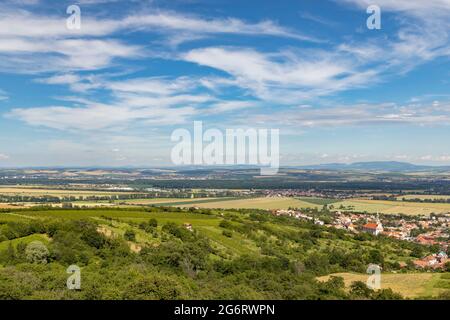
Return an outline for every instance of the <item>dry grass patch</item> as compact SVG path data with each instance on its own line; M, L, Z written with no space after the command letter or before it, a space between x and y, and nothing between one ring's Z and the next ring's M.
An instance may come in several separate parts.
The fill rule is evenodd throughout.
M439 288L435 286L438 281L441 281L442 274L436 273L411 273L409 274L382 274L381 283L381 288L384 289L389 288L396 292L397 292L408 298L414 298L428 296L437 296L446 289ZM347 289L355 281L361 281L366 282L369 275L365 274L345 273L338 273L321 277L320 276L319 281L326 281L332 276L338 276L343 278Z
M182 205L185 206L193 206L201 208L212 208L235 209L264 209L268 210L275 209L287 209L291 207L296 208L321 208L322 206L310 203L293 198L285 197L262 197L260 198L242 199L222 201L216 201L204 203L196 203L192 205Z

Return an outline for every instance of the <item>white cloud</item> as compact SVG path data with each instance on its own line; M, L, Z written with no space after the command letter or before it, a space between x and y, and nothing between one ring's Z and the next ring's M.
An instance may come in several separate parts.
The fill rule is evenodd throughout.
M224 71L233 77L231 84L240 86L251 91L256 96L263 99L280 102L291 103L300 99L322 95L366 84L373 77L376 72L371 70L367 71L357 72L357 66L344 56L340 56L322 51L308 52L295 52L289 51L273 54L263 53L247 48L212 47L200 49L194 49L180 57L185 60Z
M258 105L254 102L250 101L234 101L230 100L228 101L224 101L213 104L210 108L209 112L212 113L216 114L227 112L235 111L243 109L253 108L257 106Z
M431 14L429 13L438 14L444 14L450 12L450 0L429 0L425 1L421 0L379 0L375 1L369 0L343 0L349 3L353 3L363 8L366 8L371 5L375 4L379 6L382 10L395 11L399 11L417 15L421 16Z
M117 105L92 104L81 107L74 107L56 106L22 109L18 108L11 111L7 116L17 118L32 126L43 126L55 129L76 131L77 130L122 130L131 124L137 126L140 121L144 121L149 124L160 125L171 123L176 124L185 122L187 117L192 116L196 112L193 107L163 108L156 106L141 107L139 108Z
M192 117L199 114L201 110L212 108L210 104L219 102L216 98L205 93L191 93L191 89L196 89L200 82L183 77L174 79L160 78L143 78L119 81L108 81L101 78L94 84L98 87L110 91L113 101L108 104L95 102L88 99L77 97L64 97L59 99L74 103L70 106L50 106L35 108L15 108L6 116L21 120L32 126L44 126L50 128L64 130L117 130L132 126L137 126L144 124L155 126L183 123ZM84 78L73 74L61 74L50 78L38 79L42 82L57 84L70 84L76 88L83 84ZM220 105L216 109L218 113L221 107L225 113L227 108L226 104ZM227 109L233 108L230 104Z
M290 38L307 41L320 42L319 40L309 36L302 35L297 32L278 25L272 21L268 20L255 23L249 23L236 18L204 18L197 16L161 11L154 14L134 14L112 19L96 19L83 16L81 30L69 30L66 26L66 16L57 17L36 15L23 10L19 11L8 8L4 9L0 16L0 36L7 37L41 37L45 38L56 37L105 36L121 31L130 30L150 33L161 32L187 32L198 35L219 34L262 35Z
M1 89L0 90L0 101L4 100L8 100L9 98L6 92Z
M434 107L430 104L400 105L395 103L344 105L324 106L312 108L304 108L298 107L269 114L255 114L251 116L251 122L267 123L288 129L293 128L297 130L306 127L335 127L359 125L367 126L372 125L388 124L393 125L409 124L418 125L448 125L450 122L450 102L444 105L446 106ZM250 119L243 119L242 122L248 122Z
M26 38L8 39L0 38L0 68L10 72L23 72L21 73L36 72L70 70L93 70L103 68L109 66L115 58L137 58L142 56L140 46L127 45L115 40L77 39L55 40L42 40L38 41Z
M66 26L66 16L52 16L35 14L25 10L19 10L9 4L1 4L0 9L0 69L9 72L35 73L40 72L72 70L94 70L108 67L118 58L131 59L142 58L143 47L127 42L111 39L120 32L140 32L152 34L165 34L164 40L171 45L216 34L261 35L292 38L299 40L316 41L315 39L299 34L268 20L255 23L250 23L234 18L205 18L164 11L150 14L144 13L125 15L116 19L94 18L88 15L82 15L82 24L80 30L69 30Z
M450 42L449 38L450 22L450 0L379 0L375 2L380 7L382 12L396 12L400 26L395 38L387 38L383 36L374 41L367 43L354 46L341 46L341 48L346 47L360 52L362 57L368 54L371 61L384 59L388 64L395 65L403 65L407 70L416 65L440 56L446 56L450 55ZM344 0L348 3L355 4L362 9L375 3L369 0Z
M156 14L147 14L130 16L123 20L122 25L129 28L140 28L138 29L148 28L153 30L170 31L188 31L190 35L195 34L199 35L216 34L230 34L253 35L263 35L292 38L300 40L317 42L318 40L312 37L303 35L280 26L269 20L251 24L235 18L221 18L205 19L193 16L183 15L171 12L163 12Z

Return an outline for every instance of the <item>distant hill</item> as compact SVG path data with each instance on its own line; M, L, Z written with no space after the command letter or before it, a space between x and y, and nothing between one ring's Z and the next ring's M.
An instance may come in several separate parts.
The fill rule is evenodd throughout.
M358 162L349 164L341 163L334 163L324 164L305 166L295 167L300 169L323 170L353 170L376 171L403 172L412 171L443 171L450 170L450 166L435 166L417 165L405 162L389 161L374 161L372 162Z

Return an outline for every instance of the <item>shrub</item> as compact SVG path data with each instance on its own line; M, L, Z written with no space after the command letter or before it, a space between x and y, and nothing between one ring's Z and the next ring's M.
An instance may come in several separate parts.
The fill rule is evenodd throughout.
M229 238L232 238L233 235L231 231L227 230L224 230L222 233L223 235Z
M25 251L25 255L28 262L33 263L39 263L46 264L49 255L49 251L45 245L42 242L38 241L34 241L30 243L26 247Z
M129 229L127 230L126 230L124 235L124 239L128 241L134 241L136 240L136 236L134 231Z

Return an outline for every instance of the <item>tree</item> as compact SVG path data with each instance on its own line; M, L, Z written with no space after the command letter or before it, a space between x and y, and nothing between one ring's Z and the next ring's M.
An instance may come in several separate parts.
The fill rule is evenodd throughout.
M368 262L375 264L383 265L384 263L384 258L382 254L379 250L374 249L370 251L369 256L370 261Z
M98 232L97 231L95 227L91 226L84 230L81 239L84 241L89 245L98 249L102 248L104 245L106 241L104 237Z
M16 260L16 253L14 248L11 242L9 242L8 245L6 253L7 262L8 261L12 263Z
M353 281L350 287L350 293L354 298L359 299L370 299L374 291L371 289L367 287L366 283L365 283L361 281Z
M150 227L156 228L158 225L158 223L156 219L154 218L150 219L150 220L148 224Z
M25 251L25 255L28 262L33 263L37 263L46 264L49 255L49 251L45 245L42 242L38 241L34 241L30 243L26 247Z
M400 294L393 291L393 290L389 288L387 289L383 289L378 291L373 294L373 299L378 300L399 300L403 299L403 296Z
M231 231L227 230L223 230L222 234L227 237L230 238L232 238L233 235Z
M134 231L129 229L127 231L126 229L124 236L125 240L130 241L134 241L136 240L136 236Z
M423 255L423 249L419 246L415 246L412 251L411 250L410 256L418 258L421 258Z
M447 261L444 266L444 269L447 271L445 272L450 272L450 261Z

